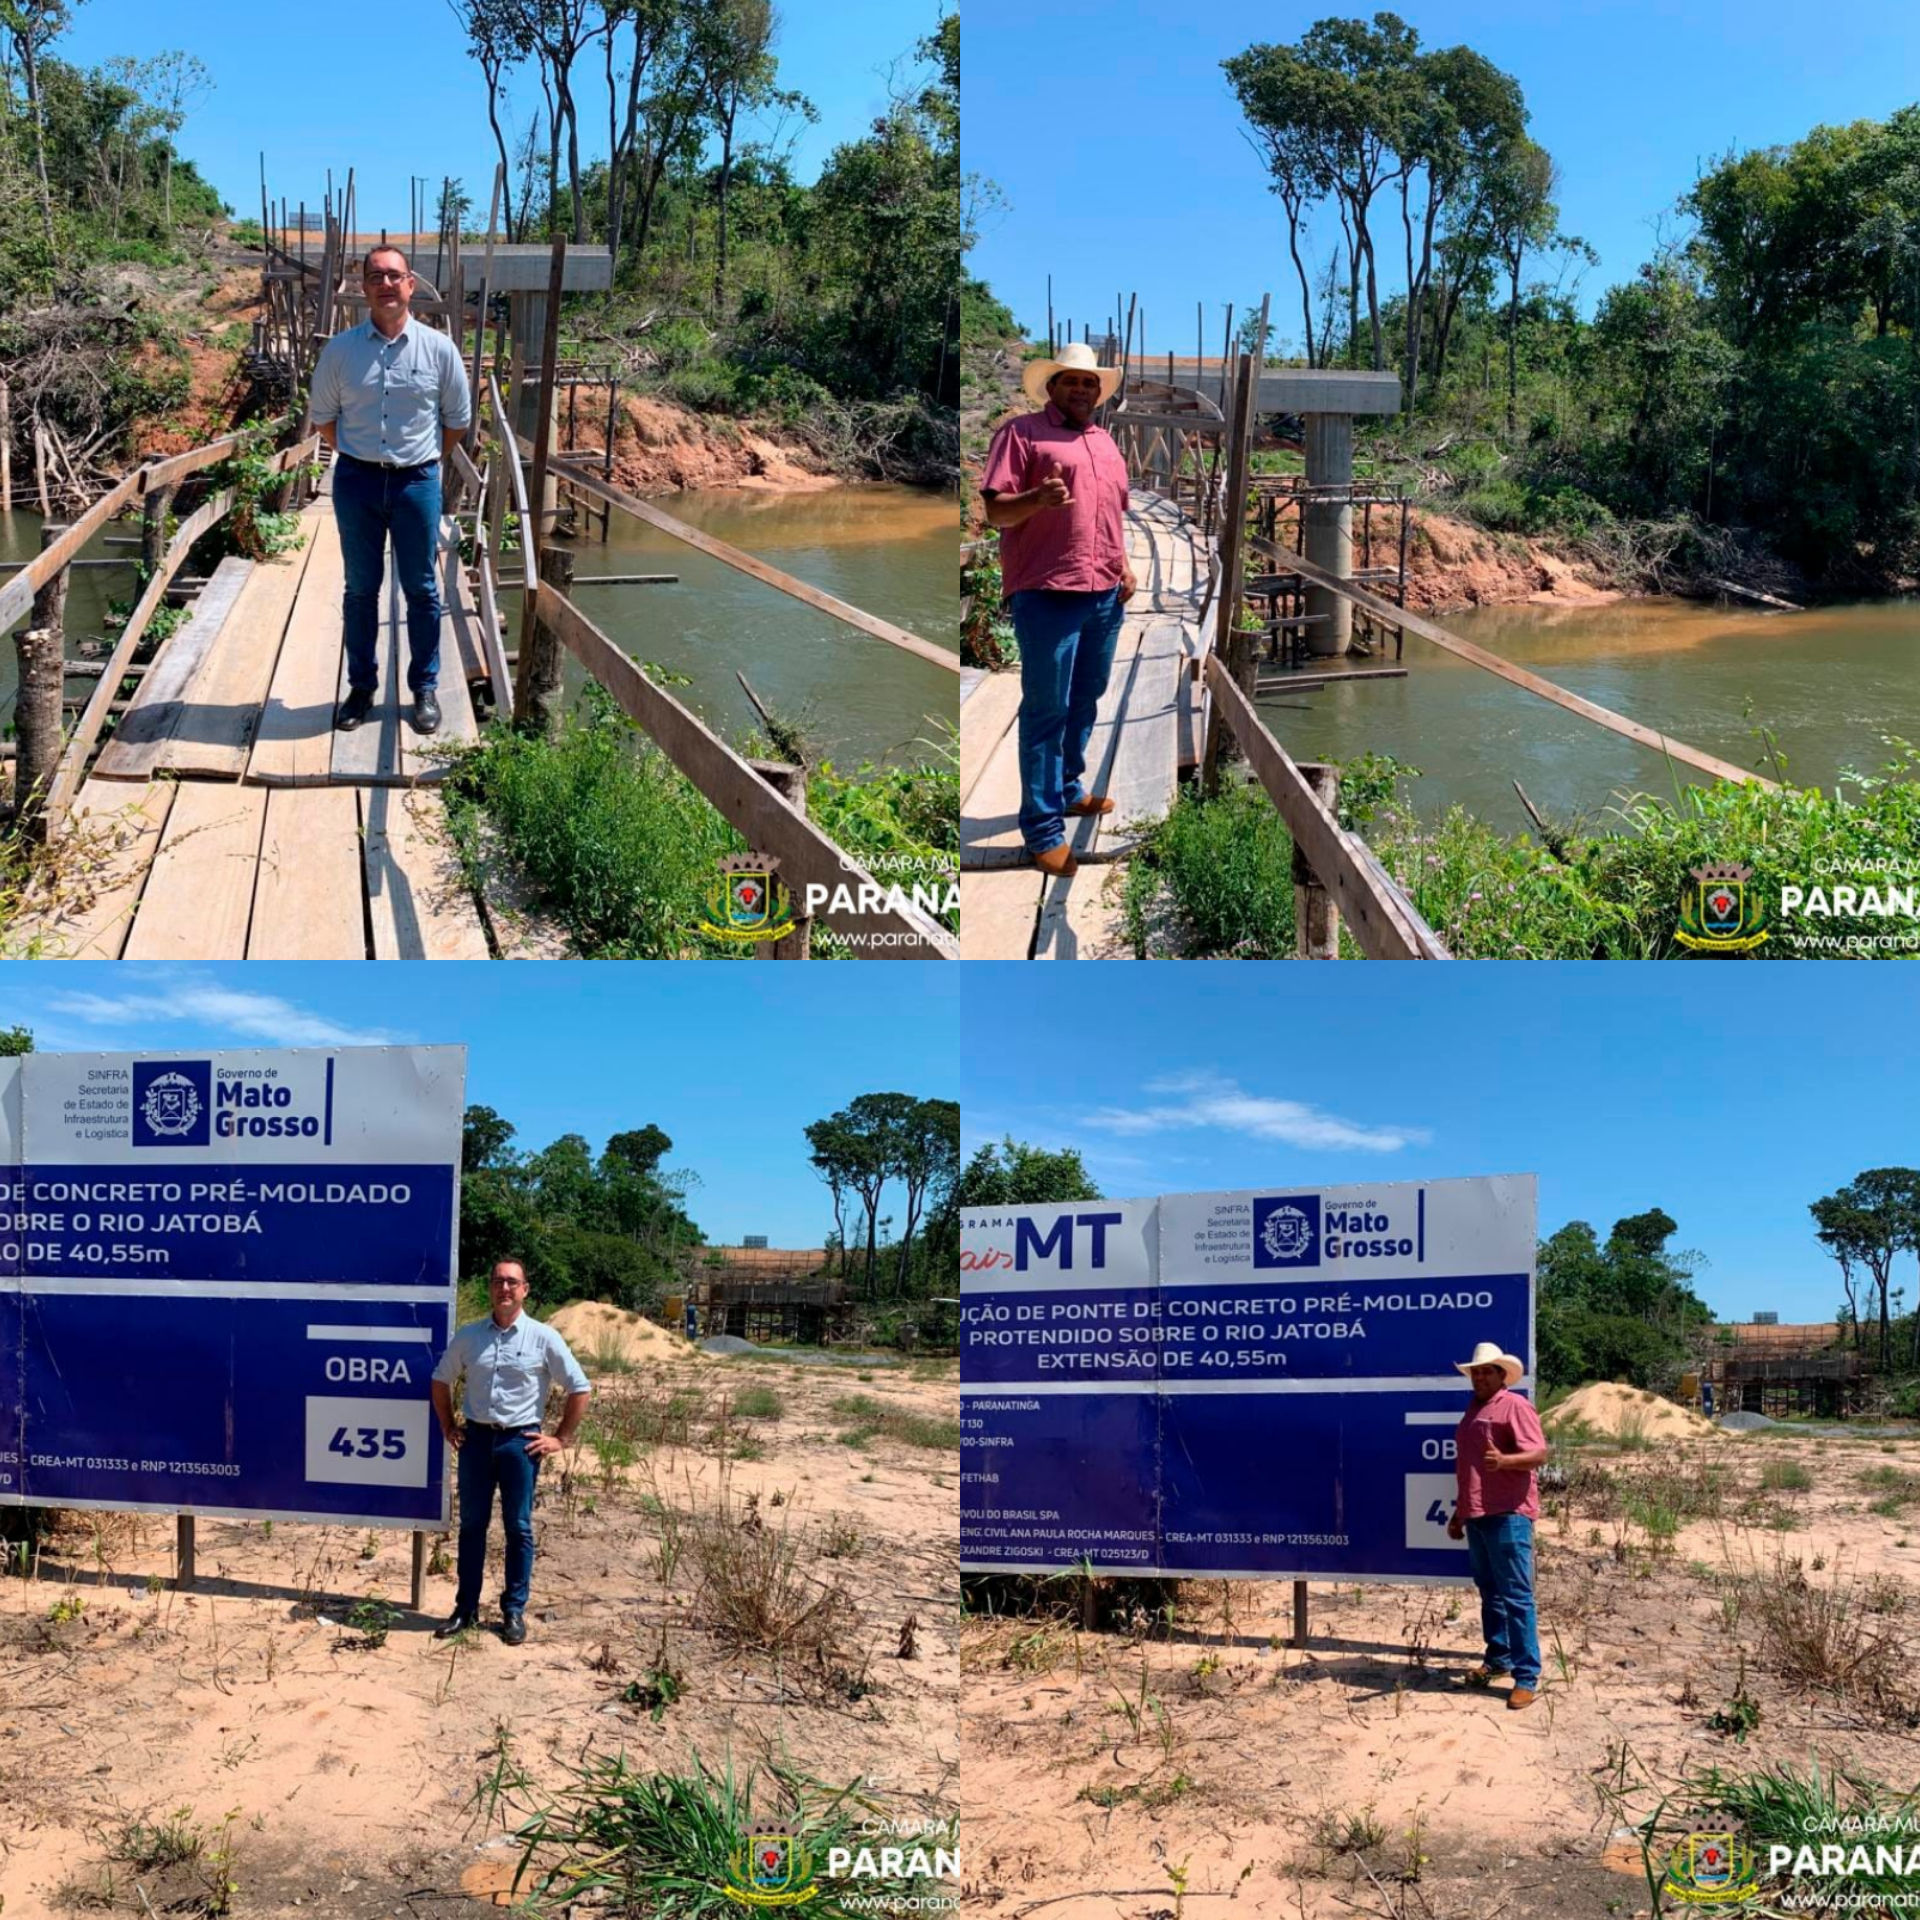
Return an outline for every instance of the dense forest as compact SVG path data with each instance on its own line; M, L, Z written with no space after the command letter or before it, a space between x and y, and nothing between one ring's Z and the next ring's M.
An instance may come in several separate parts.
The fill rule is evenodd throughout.
M1533 133L1521 83L1467 46L1430 49L1396 15L1320 20L1293 43L1252 45L1223 67L1281 210L1293 293L1277 330L1290 356L1314 365L1393 367L1403 379L1408 419L1377 437L1418 433L1474 518L1497 528L1594 536L1637 522L1658 552L1706 528L1764 529L1786 559L1836 588L1884 585L1920 570L1920 107L1811 132L1791 145L1725 154L1677 194L1670 229L1651 260L1582 315L1576 285L1593 252L1559 223L1557 163ZM1331 217L1340 236L1325 259L1313 252Z

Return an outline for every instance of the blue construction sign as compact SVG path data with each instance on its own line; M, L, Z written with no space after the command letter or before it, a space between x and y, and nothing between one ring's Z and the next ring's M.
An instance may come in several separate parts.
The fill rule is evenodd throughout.
M1520 1391L1532 1392L1537 1184L1531 1175L1348 1187L1199 1194L1035 1207L962 1209L962 1570L1051 1573L1086 1562L1096 1574L1429 1581L1466 1579L1465 1548L1445 1533L1455 1499L1454 1430L1471 1396L1455 1365L1488 1340L1527 1363Z
M446 1523L445 1472L428 1383L453 1333L465 1048L430 1047L30 1056L0 1062L0 1503L418 1527Z

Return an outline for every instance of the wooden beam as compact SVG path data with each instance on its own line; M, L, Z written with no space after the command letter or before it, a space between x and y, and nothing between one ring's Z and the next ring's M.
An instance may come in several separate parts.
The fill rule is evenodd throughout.
M958 943L941 925L910 902L864 909L857 905L863 888L877 888L880 899L888 892L813 823L785 802L739 755L667 692L648 679L643 670L556 590L543 586L536 592L535 613L686 776L755 849L777 857L781 881L791 890L796 911L802 910L808 884L829 888L828 900L811 917L846 935L886 935L898 944L855 949L864 956L911 959L958 959ZM856 904L850 909L833 907L832 891L845 887Z
M555 471L587 493L619 508L638 520L859 630L909 652L957 675L961 667L957 653L949 652L908 631L845 602L679 520L564 457L553 460Z
M1207 657L1204 674L1216 710L1233 733L1288 831L1369 958L1412 959L1445 957L1445 949L1396 888L1390 891L1376 862L1361 857L1350 837L1319 801L1305 775L1263 725L1217 651Z
M1299 554L1256 536L1250 544L1314 583L1334 591L1386 625L1406 631L1491 672L1518 687L1623 736L1719 779L1773 788L1777 783L1692 747L1583 698L1453 634L1419 614L1400 607L1319 568Z
M238 451L248 436L246 432L238 432L182 454L147 465L138 471L139 490L143 495L160 486L177 484L180 480L230 457Z
M164 596L168 585L196 540L228 511L233 497L230 491L213 496L181 524L160 568L153 574L125 626L66 747L46 800L45 817L49 835L59 829L83 778L86 761L107 718L123 672Z
M109 522L140 489L142 470L138 469L121 480L0 589L0 633L13 625L30 607L39 590L61 572L101 526Z

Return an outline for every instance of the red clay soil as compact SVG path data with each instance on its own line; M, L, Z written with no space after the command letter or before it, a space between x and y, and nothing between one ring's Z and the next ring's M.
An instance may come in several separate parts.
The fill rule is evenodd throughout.
M192 382L187 400L166 419L144 421L135 432L135 458L143 459L185 452L231 430L238 397L239 349L217 345L211 337L235 325L246 327L263 308L257 269L236 266L226 271L218 291L200 301L193 311L200 317L198 329L186 331L184 341ZM145 371L157 371L166 364L166 357L158 346L148 342L136 357L136 365Z
M624 396L615 430L614 481L626 490L643 495L698 488L737 488L770 491L812 491L840 483L808 448L781 441L724 417L708 417L654 397ZM604 449L604 413L589 422L590 404L583 390L575 441L576 449L597 455Z

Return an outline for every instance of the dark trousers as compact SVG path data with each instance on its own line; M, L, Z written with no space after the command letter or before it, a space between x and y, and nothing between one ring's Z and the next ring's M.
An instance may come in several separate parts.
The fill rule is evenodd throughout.
M442 608L435 568L442 495L439 462L401 470L363 465L343 455L335 462L332 498L345 569L343 621L350 687L374 690L378 683L377 637L386 545L391 536L397 578L406 602L409 648L408 686L416 695L437 685Z
M541 1430L536 1427L509 1432L468 1424L458 1456L460 1520L456 1614L477 1615L485 1564L487 1535L497 1488L505 1532L505 1583L501 1601L502 1613L521 1613L528 1603L535 1552L532 1512L539 1462L527 1453L527 1442Z
M1064 808L1087 797L1083 782L1086 754L1101 697L1106 689L1126 611L1116 586L1097 593L1022 589L1008 603L1021 651L1022 696L1018 722L1018 748L1023 794L1018 826L1030 852L1046 852L1066 839Z

